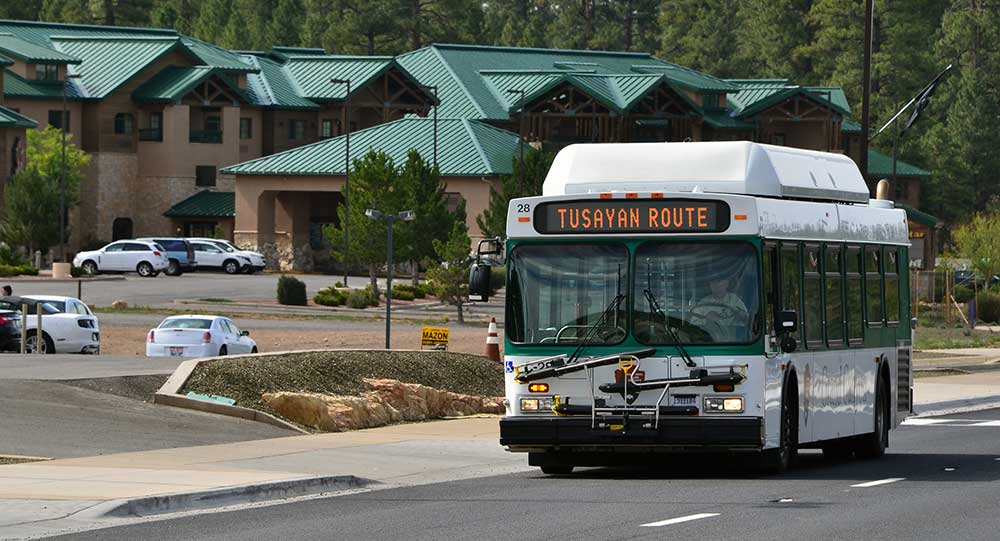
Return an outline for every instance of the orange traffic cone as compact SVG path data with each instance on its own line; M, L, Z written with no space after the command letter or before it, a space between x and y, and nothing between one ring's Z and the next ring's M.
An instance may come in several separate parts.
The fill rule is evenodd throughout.
M499 346L499 342L498 331L495 318L492 318L488 328L488 332L486 340L486 356L491 360L497 362L501 362Z

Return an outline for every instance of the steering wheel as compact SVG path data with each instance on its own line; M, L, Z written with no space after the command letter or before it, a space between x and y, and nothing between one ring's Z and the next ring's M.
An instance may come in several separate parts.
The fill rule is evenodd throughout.
M737 314L737 310L728 305L716 302L705 302L691 308L690 312L697 317L703 319L712 321L716 318L728 319L733 317ZM717 310L722 310L719 314Z

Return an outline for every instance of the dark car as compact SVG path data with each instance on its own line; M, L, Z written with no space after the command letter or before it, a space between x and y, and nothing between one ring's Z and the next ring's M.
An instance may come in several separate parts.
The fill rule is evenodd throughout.
M20 297L8 297L0 296L0 351L5 352L20 352L21 340L21 326ZM35 301L23 301L33 305Z
M185 272L192 272L196 270L197 264L193 247L186 239L181 238L159 237L149 237L147 238L137 239L156 243L164 248L168 259L169 265L165 272L169 276L179 276Z

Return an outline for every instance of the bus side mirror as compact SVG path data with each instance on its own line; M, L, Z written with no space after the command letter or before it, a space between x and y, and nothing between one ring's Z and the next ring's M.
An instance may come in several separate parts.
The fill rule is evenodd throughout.
M469 301L476 301L487 302L491 291L490 285L491 271L491 266L483 263L474 263L470 269L469 288Z
M781 333L795 333L797 330L798 321L796 312L792 310L784 310L779 312L778 321L778 328Z

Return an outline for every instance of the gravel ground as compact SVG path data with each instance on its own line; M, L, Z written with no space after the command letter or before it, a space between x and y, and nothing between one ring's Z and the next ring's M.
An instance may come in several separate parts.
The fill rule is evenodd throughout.
M169 375L141 375L137 376L128 376L71 380L61 381L62 384L73 386L151 403L153 395L168 379Z
M215 361L199 365L182 391L225 396L236 400L237 405L256 409L274 414L260 399L263 392L298 391L345 395L357 395L364 390L362 378L390 378L409 383L416 383L461 393L495 397L504 394L503 367L480 356L449 352L363 351L292 354L279 357L273 356Z
M0 456L0 465L20 464L40 461L36 459L15 458L15 457Z

